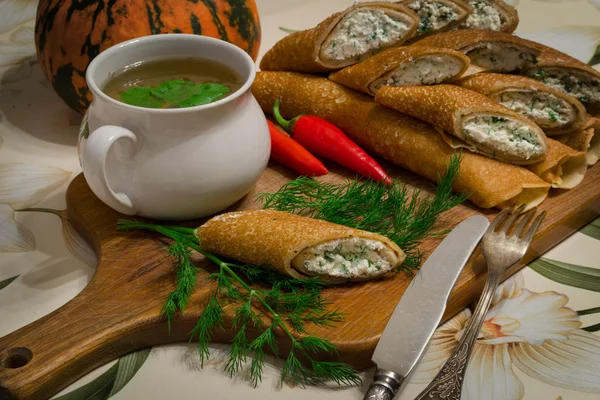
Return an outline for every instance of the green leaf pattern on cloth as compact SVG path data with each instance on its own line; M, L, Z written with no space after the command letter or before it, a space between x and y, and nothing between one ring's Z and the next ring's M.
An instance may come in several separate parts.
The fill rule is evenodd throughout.
M568 400L577 398L558 391L563 388L595 394L600 393L600 336L593 333L600 331L596 318L584 324L578 317L597 317L600 304L587 304L588 309L577 312L570 308L567 296L555 291L535 292L526 288L522 273L518 273L504 283L498 290L481 332L478 347L466 378L470 383L463 396L463 400L535 398L536 394L523 385L515 370L556 388L556 400ZM0 163L0 253L31 252L35 251L35 239L32 233L14 219L14 211L36 205L44 200L47 195L66 183L72 173L52 166L4 162ZM0 67L18 65L35 58L34 33L33 25L37 0L0 0L0 53ZM55 399L66 400L103 400L112 397L129 384L148 359L152 349L145 349L124 356L96 379ZM432 378L453 348L470 316L469 310L464 310L438 329L425 356L411 382L423 383ZM552 281L588 292L600 293L600 269L589 266L573 264L541 257L528 265L532 270ZM224 94L217 87L203 87L186 94L187 87L179 82L134 93L137 101L146 106L162 106L165 102L178 103L181 107L210 103ZM574 27L566 29L551 29L545 38L577 47L578 54L586 55L584 62L597 68L600 63L600 39L589 34L597 27ZM63 234L68 247L76 256L90 265L94 265L95 255L63 217ZM12 272L0 278L0 296L19 289L22 280ZM600 247L600 217L583 228L578 232L598 241L595 245ZM86 139L90 133L86 115L81 123L79 135ZM542 7L567 0L543 0ZM566 33L579 35L580 40L569 40ZM2 84L15 83L5 73ZM281 27L280 31L291 34L297 30ZM0 126L9 119L0 112ZM600 9L600 0L590 0L591 4ZM202 394L191 393L192 397L202 398Z
M17 275L10 278L0 281L0 290L1 290L7 286L11 283L20 276L18 275Z
M558 261L540 258L529 264L529 267L545 277L554 281L560 283L582 289L598 292L600 292L600 269L576 265Z
M600 240L600 218L598 218L587 225L578 232L580 232L591 237L595 239Z
M146 349L133 353L129 354L120 358L117 363L104 373L89 383L64 395L55 398L55 400L104 400L110 398L121 390L135 375L147 359L152 349Z

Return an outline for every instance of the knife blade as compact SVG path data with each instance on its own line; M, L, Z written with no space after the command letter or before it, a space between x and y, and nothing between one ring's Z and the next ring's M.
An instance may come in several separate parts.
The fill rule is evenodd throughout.
M431 337L437 328L445 310L448 298L461 272L481 240L490 223L484 216L479 215L468 218L455 227L438 246L422 266L399 301L386 326L377 345L372 358L377 367L373 381L363 400L392 399L404 380L410 373L419 360Z

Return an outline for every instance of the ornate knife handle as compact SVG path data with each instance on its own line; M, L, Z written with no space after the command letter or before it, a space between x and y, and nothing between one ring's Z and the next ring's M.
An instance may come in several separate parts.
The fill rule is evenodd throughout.
M377 369L375 375L374 380L365 395L363 400L392 400L405 378L393 372Z
M415 400L460 400L464 378L470 356L490 305L496 288L500 282L500 276L489 272L483 292L469 323L465 330L461 339L452 353L433 380L427 387Z

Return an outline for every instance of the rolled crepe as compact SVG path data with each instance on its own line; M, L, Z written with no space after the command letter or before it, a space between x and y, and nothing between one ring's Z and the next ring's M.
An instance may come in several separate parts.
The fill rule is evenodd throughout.
M453 85L437 85L431 86L397 87L385 87L378 91L375 100L381 104L429 123L441 130L446 142L454 147L465 147L474 152L509 163L520 165L530 165L541 161L546 157L547 149L546 138L542 130L528 119L479 93ZM455 137L453 138L446 136L443 131Z
M415 37L424 37L439 32L447 31L457 26L467 19L472 10L471 6L461 0L403 0L396 3L405 5L419 15L420 21Z
M576 150L585 152L588 166L594 166L600 159L600 135L595 133L600 132L600 122L596 122L595 127L590 127L576 134L567 135L555 138L560 142Z
M553 139L548 139L548 153L546 159L539 163L527 167L541 178L551 184L553 188L566 189L572 189L583 181L587 168L586 152L582 151L577 151L558 141Z
M320 220L272 210L255 210L227 213L214 217L198 228L197 232L203 248L214 253L249 264L271 268L283 274L296 278L319 276L322 281L331 283L374 279L387 273L404 262L405 254L393 241L381 235Z
M315 73L332 71L361 61L387 48L400 45L413 36L419 24L419 18L413 11L402 5L383 2L362 2L341 12L334 14L314 28L294 33L277 42L263 57L260 64L261 70L276 70L295 71Z
M259 72L252 87L252 92L264 111L270 114L276 98L281 100L281 111L286 118L302 114L314 115L327 120L340 128L354 141L372 155L376 155L434 182L438 182L441 175L446 171L450 158L455 152L430 125L378 104L370 97L339 85L325 78L303 74L283 72ZM464 150L458 178L453 188L456 192L470 194L470 201L482 208L507 207L516 204L525 204L530 208L542 202L547 195L550 185L525 168L499 162Z
M330 74L329 79L348 87L373 95L383 86L398 86L431 85L454 79L462 75L470 65L468 56L454 50L422 47L401 47L386 50L366 60Z
M459 27L459 29L485 29L502 32L511 33L517 28L519 21L518 13L516 9L501 0L477 0L467 2L472 8L472 12L464 22Z
M562 92L547 86L540 82L523 76L489 73L482 73L460 79L456 84L464 88L478 92L530 119L544 131L547 136L557 136L572 133L580 132L589 121L585 108L580 102Z
M478 66L472 64L471 63L469 67L462 76L462 78L485 72L485 69L482 68Z
M590 115L595 116L600 116L600 72L594 69L582 62L562 52L544 46L544 50L538 58L538 63L535 65L531 65L522 72L522 74L540 81L550 87L561 91L569 95L574 97L583 104Z
M490 72L501 72L506 73L519 71L536 63L536 59L541 53L542 49L539 44L507 33L480 29L467 29L441 33L427 37L412 44L411 46L444 47L460 51L469 56L472 64L479 66Z

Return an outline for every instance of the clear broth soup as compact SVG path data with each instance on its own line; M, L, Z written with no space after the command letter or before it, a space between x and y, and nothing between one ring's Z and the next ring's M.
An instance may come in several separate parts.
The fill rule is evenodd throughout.
M125 68L122 72L117 74L104 85L103 92L112 98L120 102L136 106L148 108L182 108L207 104L225 98L238 90L243 84L242 79L237 72L222 63L211 60L192 57L180 57L147 61L134 64Z

